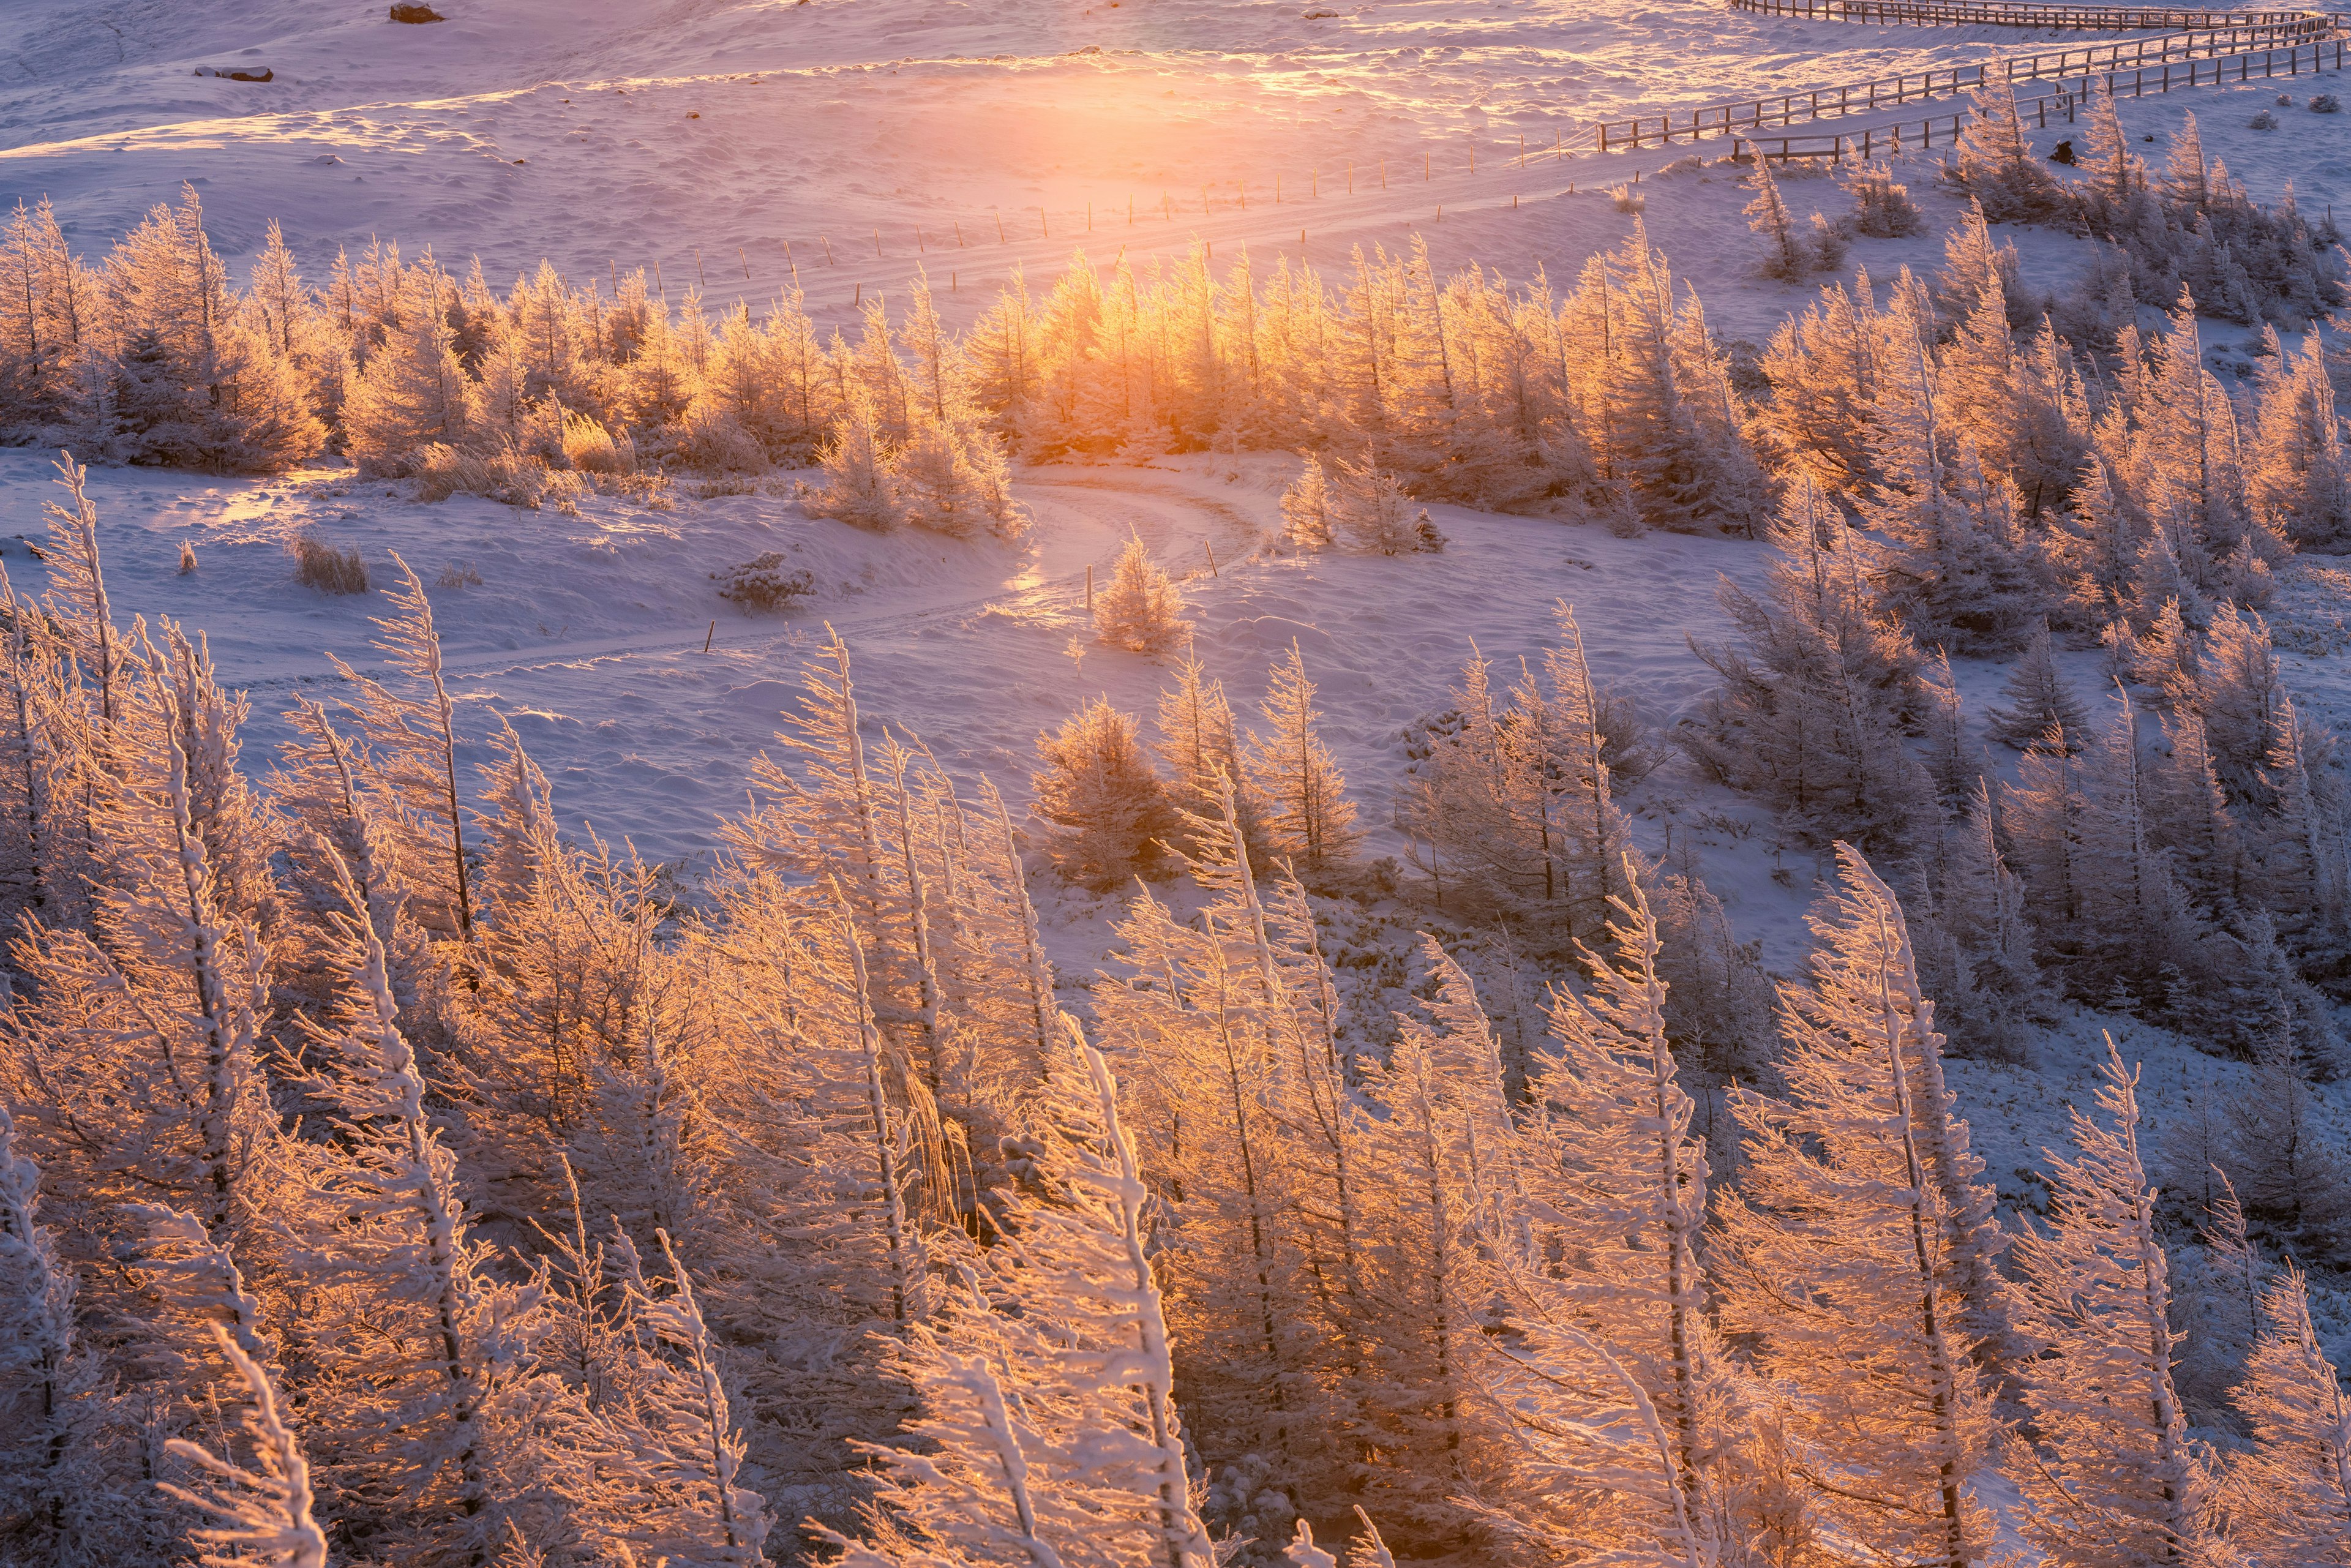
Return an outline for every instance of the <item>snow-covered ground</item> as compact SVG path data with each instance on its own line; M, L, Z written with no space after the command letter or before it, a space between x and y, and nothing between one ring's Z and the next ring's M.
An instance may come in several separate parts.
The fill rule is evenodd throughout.
M1534 157L1595 117L1974 59L2047 42L1998 30L1840 27L1654 0L440 0L447 23L396 26L379 5L295 0L18 0L0 13L0 205L47 195L89 253L192 182L225 254L249 255L274 216L311 270L378 235L506 280L543 256L572 274L658 266L668 287L760 301L798 277L820 324L925 268L967 313L1017 265L1043 278L1081 246L1096 260L1207 245L1343 267L1349 247L1426 238L1436 261L1565 280L1633 225L1600 188L1687 158L1686 147L1600 159ZM863 703L1023 800L1036 735L1095 691L1147 712L1166 665L1094 644L1081 611L1087 567L1104 568L1132 529L1189 579L1198 654L1249 715L1278 653L1299 643L1378 855L1401 852L1386 820L1410 723L1439 708L1472 645L1507 665L1545 643L1558 600L1576 607L1598 672L1667 728L1711 679L1687 644L1724 636L1717 576L1751 582L1763 563L1756 546L1435 508L1452 545L1437 558L1287 557L1267 549L1288 460L1254 455L1023 471L1017 485L1039 525L1026 549L872 536L802 517L782 476L747 494L702 495L684 478L662 506L602 496L569 516L462 497L434 506L338 466L252 483L122 469L93 474L118 611L181 618L207 633L228 677L252 693L249 761L286 733L278 716L298 689L329 680L327 650L364 664L374 596L330 599L298 585L286 542L306 529L378 562L398 550L425 579L480 577L433 593L472 736L510 718L550 775L564 815L693 874L828 622L852 644ZM1816 867L1774 847L1762 813L1668 767L1633 796L1644 845L1692 838L1739 930L1782 969L1795 957ZM2351 119L2303 113L2298 98L2340 84L2304 78L2280 131L2248 127L2278 88L2211 89L2123 103L2126 126L2158 139L2188 114L2257 198L2351 210ZM1700 165L1643 180L1647 226L1726 337L1759 342L1813 291L1757 277L1734 172ZM2039 1071L1968 1066L1959 1075L1993 1170L2011 1197L2089 1077L2094 1021L2051 1040ZM2290 678L2314 711L2351 728L2351 579L2318 562L2296 568L2281 598ZM44 455L0 453L0 556L19 587L37 590ZM717 599L713 571L778 549L817 575L813 600L782 617L745 614ZM2138 1028L2156 1111L2227 1068ZM1941 236L1857 242L1848 265L1879 279L1939 260ZM1101 907L1071 898L1055 941L1066 974L1081 977L1102 955ZM2059 233L2016 232L2030 282L2054 288L2081 263L2085 243ZM1959 210L1923 159L1906 176L1940 230ZM1789 179L1798 212L1844 202L1831 181ZM2002 672L1960 670L1979 712ZM193 74L199 67L271 70L266 84ZM2206 325L2215 350L2246 335Z
M1207 244L1343 264L1350 247L1426 235L1440 260L1563 276L1628 225L1593 190L1684 156L1680 147L1562 162L1538 156L1600 118L1960 63L2086 39L2005 29L1840 27L1694 3L1405 0L1344 5L1228 0L981 5L961 0L451 0L441 25L395 26L379 5L257 0L237 5L22 0L0 11L0 203L48 194L77 244L97 248L192 181L224 254L251 254L273 216L313 267L378 235L506 281L544 256L570 275L656 267L669 287L760 302L798 277L820 319L845 319L859 296L901 287L918 264L973 299L1016 266L1050 272L1081 245L1097 259ZM1769 311L1743 309L1743 247L1720 234L1729 181L1708 193L1652 201L1657 236L1737 335L1761 329ZM2346 197L2342 138L2297 113L2279 133L2229 131L2210 143L2260 190L2292 173L2313 206ZM2131 123L2157 131L2193 106L2216 128L2242 126L2259 93L2202 89L2130 104ZM273 72L266 84L194 74L200 68Z

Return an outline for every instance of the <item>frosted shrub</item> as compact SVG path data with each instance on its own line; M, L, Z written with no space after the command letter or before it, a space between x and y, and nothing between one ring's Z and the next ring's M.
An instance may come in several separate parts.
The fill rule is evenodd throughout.
M572 469L592 474L619 474L633 472L637 465L632 443L625 434L616 439L601 422L586 414L568 412L564 419L563 451Z
M1408 497L1398 476L1380 467L1375 453L1368 448L1360 465L1342 461L1331 514L1336 531L1355 548L1387 556L1413 553L1422 548Z
M2062 214L2066 208L2066 193L2042 162L2023 127L2011 88L2004 79L1973 94L1974 116L1960 135L1954 182L1977 198L1990 222L2025 222L2043 220Z
M770 551L710 577L720 583L719 597L747 608L767 611L779 610L813 591L813 578L808 570L786 567L783 553Z
M590 492L587 481L576 474L551 470L539 459L509 448L486 453L455 449L434 443L423 448L413 462L420 500L436 503L456 494L472 494L532 510L551 503L559 510L575 510L577 499Z
M1104 643L1139 653L1154 653L1176 645L1189 635L1193 623L1180 617L1186 602L1180 587L1153 561L1139 537L1131 537L1114 567L1109 585L1095 598L1094 613L1097 633Z
M1844 183L1855 204L1850 221L1855 233L1873 237L1905 237L1925 232L1926 218L1912 200L1907 186L1895 179L1892 170L1883 163L1865 162L1854 165Z
M179 575L186 575L193 573L197 569L197 559L191 544L183 541L178 569Z
M445 565L434 581L435 589L447 591L482 585L483 580L478 572L471 564L452 562Z
M370 585L364 563L357 549L340 549L308 531L296 537L287 547L297 561L297 580L304 585L330 594L351 595L366 592Z
M1765 276L1786 281L1799 281L1810 268L1811 261L1792 218L1780 193L1768 161L1759 155L1750 177L1749 185L1756 193L1741 213L1749 219L1750 229L1766 239L1766 253L1761 268Z
M1158 862L1161 840L1177 825L1163 783L1140 740L1137 722L1099 697L1053 732L1041 733L1037 745L1044 765L1034 779L1037 814L1055 829L1049 846L1055 861L1077 878L1106 887Z
M422 449L414 462L413 471L418 480L418 498L436 503L458 493L485 494L496 479L492 459L483 455L435 443Z
M1615 210L1622 214L1638 214L1645 209L1645 196L1627 183L1621 183L1609 189L1609 193Z
M1782 197L1770 164L1760 158L1749 183L1757 194L1743 211L1753 231L1765 237L1767 248L1761 269L1766 277L1796 282L1814 271L1834 271L1842 267L1850 246L1846 228L1816 213L1800 228Z
M1301 549L1322 549L1333 542L1332 493L1321 460L1311 453L1305 455L1301 473L1281 496L1280 506L1289 540Z
M728 415L698 413L688 416L676 445L676 459L688 467L726 474L752 473L770 466L761 444Z
M1850 242L1845 230L1817 212L1811 216L1806 239L1806 246L1813 267L1819 271L1836 271L1842 268L1848 254Z
M2309 109L2313 113L2330 114L2341 112L2337 95L2331 93L2323 93L2313 96L2309 101Z
M2266 108L2256 112L2248 122L2250 129L2260 131L2271 131L2276 129L2278 122L2274 115Z

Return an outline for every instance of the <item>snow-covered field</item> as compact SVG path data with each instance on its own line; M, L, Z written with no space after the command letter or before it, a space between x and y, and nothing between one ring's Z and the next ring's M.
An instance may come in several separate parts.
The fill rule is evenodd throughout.
M80 243L98 246L193 181L224 254L250 254L270 218L315 262L378 235L434 252L457 273L477 256L495 286L547 256L569 276L657 266L670 287L760 303L797 276L819 320L847 321L858 295L899 288L918 264L977 294L1018 267L1047 274L1081 245L1097 260L1222 245L1341 265L1351 248L1426 234L1438 260L1563 277L1627 225L1593 190L1685 155L1674 147L1562 162L1537 156L1600 118L1957 64L2086 39L2005 29L1841 27L1696 5L1424 0L1330 7L1243 0L993 5L937 0L469 1L439 26L392 26L379 6L265 0L235 5L25 0L0 17L11 67L0 93L0 201L48 194ZM2219 133L2207 143L2262 193L2293 176L2310 208L2351 196L2343 147L2298 118L2267 138L2239 131L2261 96L2226 89L2131 102L2130 122L2157 131L2195 106ZM1759 335L1786 301L1748 301L1742 246L1719 233L1728 181L1651 205L1655 235L1734 335ZM266 84L191 74L201 68L273 72Z

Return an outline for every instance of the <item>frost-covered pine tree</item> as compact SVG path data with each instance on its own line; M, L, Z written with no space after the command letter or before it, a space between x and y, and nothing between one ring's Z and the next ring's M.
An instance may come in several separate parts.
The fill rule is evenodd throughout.
M2321 350L2313 342L2290 355L2280 349L2273 329L2264 329L2264 362L2273 367L2262 379L2246 466L2246 483L2255 521L2262 528L2305 548L2337 549L2351 542L2351 465Z
M1420 548L1414 507L1402 477L1384 465L1376 447L1369 447L1359 463L1340 458L1338 477L1330 484L1329 519L1334 534L1354 548L1386 557L1412 553Z
M904 512L891 474L895 452L883 430L873 397L862 383L852 383L843 407L817 456L826 482L820 490L802 486L797 493L801 508L810 517L828 517L875 531L884 531L904 521Z
M851 1568L915 1568L950 1552L958 1563L1058 1563L1066 1568L1211 1568L1215 1554L1191 1498L1166 1314L1149 1259L1149 1197L1107 1065L1071 1028L1050 1078L1054 1086L1040 1133L1036 1197L1009 1196L995 1212L1001 1243L963 1270L934 1323L917 1329L901 1359L923 1405L907 1429L923 1446L862 1445L883 1475L858 1537L820 1530Z
M1521 1188L1494 1194L1507 1207L1479 1232L1497 1260L1498 1286L1509 1304L1513 1333L1492 1342L1486 1381L1505 1409L1525 1412L1516 1433L1531 1466L1517 1483L1547 1500L1542 1517L1524 1520L1528 1534L1564 1545L1580 1538L1700 1565L1737 1561L1745 1523L1734 1521L1738 1437L1729 1415L1737 1402L1708 1317L1710 1302L1698 1243L1706 1223L1708 1162L1669 1044L1657 924L1627 862L1627 892L1614 901L1604 951L1584 950L1589 988L1556 996L1549 1029L1555 1046L1533 1074L1521 1145L1510 1168ZM1590 1406L1560 1411L1566 1386L1591 1386ZM1586 1488L1611 1500L1592 1511Z
M1786 282L1801 281L1812 269L1813 259L1771 173L1769 160L1759 156L1747 182L1756 194L1741 211L1752 231L1764 238L1764 256L1761 268L1765 276Z
M2232 800L2240 804L2268 800L2259 776L2271 753L2278 713L2286 695L2267 624L2258 613L2224 602L2217 606L2195 651L2193 709L2204 727L2215 768Z
M22 596L0 570L0 606L9 617L0 639L0 908L11 926L26 913L47 924L71 924L86 901L89 836L76 828L75 801L89 799L74 776L89 747L89 709L80 688L79 671L60 622L44 614L37 602Z
M1936 991L1941 1017L1957 1051L2014 1060L2027 1049L2029 1015L2042 990L2023 883L2010 868L1998 839L1998 817L1989 780L1979 778L1945 834L1937 924L1949 943L1949 962L1929 975L1923 947L1921 981Z
M1932 819L1934 784L1902 739L1912 706L1920 653L1868 582L1863 559L1869 548L1810 481L1798 481L1771 538L1777 551L1760 597L1725 580L1719 596L1746 646L1697 649L1721 679L1685 744L1700 765L1722 782L1764 797L1809 839L1844 838L1892 851L1907 844L1913 825Z
M18 202L0 235L0 424L17 432L55 429L73 420L87 392L88 341L101 327L99 281L72 255L48 199L42 197L30 208Z
M214 1242L253 1264L258 1226L270 1203L276 1132L259 1054L270 1013L267 949L252 924L227 909L207 848L214 800L193 786L187 735L231 736L235 716L208 680L193 688L205 712L183 714L188 694L162 653L143 640L119 675L118 718L106 728L106 768L90 767L84 779L99 874L88 928L55 929L29 922L16 941L16 964L32 995L5 1017L10 1071L42 1085L34 1100L45 1121L37 1148L82 1246L121 1245L140 1229L125 1202L174 1202L190 1207ZM167 622L166 642L186 646Z
M747 1401L773 1416L743 1428L752 1463L767 1474L807 1477L825 1519L844 1520L858 1488L843 1470L845 1439L883 1440L912 1408L906 1383L889 1366L890 1351L935 1309L941 1262L952 1259L964 1154L985 1173L1001 1168L1001 1157L976 1126L950 1167L943 1113L914 1060L879 1022L851 905L830 880L819 889L794 888L776 873L738 860L724 864L712 890L718 915L690 938L685 977L738 997L741 1004L705 1021L699 1060L684 1061L702 1140L724 1150L701 1158L695 1293ZM978 1057L990 1069L1013 1053L1000 1047Z
M0 1539L61 1563L98 1563L108 1549L130 1552L129 1520L117 1511L101 1457L108 1448L105 1366L80 1335L76 1318L78 1281L40 1214L40 1167L16 1152L15 1122L0 1103L0 1506L9 1522Z
M2093 90L2089 109L2088 157L2082 162L2081 193L2093 222L2102 233L2113 234L2136 226L2139 211L2147 204L2148 191L2146 168L2121 125L2111 89L2101 85Z
M1753 412L1754 429L1792 486L1805 479L1831 494L1860 494L1876 476L1866 443L1893 322L1906 308L1916 286L1906 267L1893 292L1893 311L1879 310L1865 267L1851 292L1840 281L1824 285L1818 297L1775 331L1761 362L1772 385L1770 398Z
M1284 491L1280 504L1285 533L1292 543L1302 549L1314 549L1328 547L1337 538L1337 500L1319 456L1311 452L1303 454L1301 472Z
M1598 933L1611 898L1620 894L1625 825L1613 797L1607 727L1613 705L1593 677L1572 609L1556 605L1562 639L1544 653L1540 672L1524 664L1505 702L1492 689L1490 664L1474 650L1453 695L1460 724L1448 733L1430 732L1430 754L1405 792L1398 815L1414 837L1414 861L1430 873L1441 898L1448 882L1503 908L1576 932Z
M1121 982L1095 992L1105 1043L1138 1064L1130 1113L1154 1182L1172 1218L1165 1245L1182 1265L1170 1272L1170 1313L1181 1329L1177 1373L1196 1442L1211 1458L1259 1455L1300 1508L1343 1487L1345 1462L1332 1382L1339 1366L1361 1365L1360 1317L1365 1256L1361 1112L1352 1092L1334 986L1315 944L1312 915L1296 883L1286 879L1261 898L1229 790L1214 819L1195 819L1189 871L1211 898L1194 924L1147 894L1137 895L1119 930Z
M2089 1568L2205 1561L2211 1546L2211 1478L2191 1443L2174 1380L2175 1340L2169 1267L2138 1145L2137 1071L2125 1065L2109 1035L2096 1099L2099 1120L2070 1108L2075 1158L2050 1158L2053 1210L2048 1231L2028 1231L2014 1249L2027 1305L2022 1327L2046 1348L2023 1369L2027 1403L2034 1416L2034 1460L2014 1469L2030 1511L2023 1529L2050 1562Z
M627 1323L644 1341L646 1376L631 1393L627 1421L611 1423L621 1433L622 1456L598 1478L610 1489L629 1491L611 1534L674 1563L710 1564L712 1568L754 1568L766 1560L761 1548L769 1529L763 1498L742 1482L745 1448L731 1406L719 1349L685 1268L678 1262L666 1232L656 1231L671 1275L665 1294L634 1267L623 1284Z
M2027 222L2043 219L2063 210L2064 190L2043 165L2022 122L2011 85L2003 74L1996 82L1988 72L1986 84L1973 95L1971 118L1959 137L1956 178L1982 206L1986 218L1995 222Z
M246 1386L249 1403L239 1417L256 1468L249 1469L192 1442L174 1437L165 1449L205 1474L212 1483L204 1491L164 1482L163 1490L219 1521L193 1532L198 1544L234 1551L235 1556L205 1554L204 1562L251 1563L259 1568L327 1568L329 1543L325 1531L311 1515L314 1500L307 1458L266 1370L240 1348L226 1330L214 1323L212 1332L218 1352L230 1361Z
M892 880L889 857L885 854L882 789L869 762L849 648L831 631L818 657L804 664L799 712L789 715L778 736L796 771L764 755L752 768L754 784L770 801L726 829L729 844L753 866L781 870L808 883L841 883L868 947L878 950L904 916L899 906L906 893Z
M1107 584L1095 595L1093 615L1097 636L1109 645L1139 653L1160 653L1188 639L1193 623L1181 618L1186 601L1180 586L1154 560L1138 535L1130 537L1113 567Z
M1260 710L1270 727L1262 734L1253 732L1243 756L1243 768L1249 786L1263 803L1267 830L1275 852L1292 857L1304 871L1318 873L1351 859L1360 836L1353 826L1356 807L1345 798L1345 780L1328 747L1316 732L1322 715L1313 704L1317 687L1306 675L1301 651L1294 642L1285 660L1274 667L1270 686Z
M1636 218L1633 234L1620 249L1592 260L1570 308L1581 349L1589 355L1589 396L1605 408L1603 417L1586 423L1599 432L1604 480L1628 497L1642 519L1656 528L1751 533L1768 519L1770 488L1744 434L1744 423L1721 356L1695 298L1678 295L1670 271Z
M2235 1459L2228 1478L2230 1539L2264 1562L2321 1563L2351 1558L2351 1414L2337 1371L2320 1344L2312 1321L2306 1279L2298 1266L2289 1262L2262 1297L2262 1329L2233 1400L2251 1429L2252 1451Z
M2077 749L2088 729L2088 714L2056 670L2048 623L2044 618L2037 622L2002 691L2009 706L1991 710L1988 734L2020 751L2045 742L2053 726L2067 750Z
M1885 365L1869 444L1879 483L1860 503L1863 517L1886 543L1872 574L1885 600L1917 638L1965 652L2003 649L2013 644L2042 606L2041 568L2022 522L2021 500L2009 479L1987 471L1972 442L1949 426L1940 377L1921 330L1894 343Z
M2351 1166L2339 1144L2324 1131L2317 1099L2296 1056L2296 1040L2311 1027L2273 1005L2248 1021L2257 1030L2255 1089L2222 1107L2223 1165L2251 1215L2260 1221L2295 1239L2299 1245L2321 1256L2341 1249L2351 1233Z
M2143 634L2134 634L2127 621L2111 622L2102 639L2108 643L2122 674L2148 692L2156 703L2176 708L2192 699L2196 692L2199 643L2194 628L2189 626L2180 598L2168 595Z
M1971 1490L1991 1435L1991 1404L1974 1357L2009 1339L2007 1287L1994 1267L2003 1241L1942 1077L1931 1004L1919 994L1898 903L1855 851L1840 846L1843 884L1813 923L1820 943L1807 984L1785 998L1782 1100L1736 1090L1732 1103L1748 1139L1740 1187L1719 1207L1722 1238L1716 1262L1725 1330L1757 1336L1759 1369L1792 1392L1791 1426L1821 1463L1846 1479L1815 1493L1821 1513L1870 1552L1966 1568L1991 1546L1991 1528Z
M995 438L967 417L941 420L918 404L906 438L892 457L887 479L899 517L909 524L966 539L988 533L1015 538L1026 530L1027 514L1011 497L1006 462ZM853 488L840 493L848 511L826 511L827 502L805 501L803 508L872 526L865 517L855 515L863 506ZM855 480L854 464L840 478Z
M103 391L85 411L89 438L119 460L168 463L220 473L277 472L318 451L326 434L307 402L302 378L239 308L223 261L212 248L196 191L184 184L177 206L159 204L113 248L102 274L107 322L94 335L108 345L98 372Z
M427 1111L422 1066L400 1023L383 949L355 887L345 881L345 909L331 915L341 982L330 1021L312 1025L320 1072L308 1090L331 1110L339 1141L302 1151L307 1190L291 1221L310 1278L330 1285L307 1319L315 1364L306 1411L314 1458L334 1488L341 1512L367 1517L381 1539L414 1551L486 1555L512 1528L532 1534L545 1529L550 1476L563 1468L563 1453L543 1430L546 1387L532 1385L536 1292L499 1278L459 1188L458 1165Z
M1140 740L1137 722L1099 697L1052 731L1040 734L1038 747L1043 767L1036 776L1036 813L1057 831L1051 841L1055 858L1076 875L1108 885L1156 863L1164 838L1175 827L1164 784Z
M1236 721L1220 680L1208 676L1197 658L1187 655L1178 666L1176 685L1162 692L1156 713L1157 753L1168 769L1168 798L1178 810L1203 817L1216 816L1224 788L1243 779ZM1239 802L1244 826L1252 841L1262 847L1263 831L1258 821L1258 802L1244 797Z
M1368 1244L1363 1264L1362 1364L1347 1390L1356 1403L1362 1484L1390 1518L1409 1521L1426 1542L1476 1543L1486 1521L1457 1500L1491 1483L1498 1412L1479 1396L1480 1311L1494 1289L1491 1263L1478 1238L1481 1218L1510 1227L1521 1188L1499 1051L1468 976L1431 938L1424 937L1422 956L1435 980L1435 998L1397 1019L1397 1035L1385 1064L1364 1063L1364 1212Z
M1854 227L1859 234L1874 237L1907 237L1925 231L1926 219L1910 197L1907 187L1896 180L1888 163L1874 161L1855 161L1844 177L1845 187L1855 199Z
M341 416L346 448L363 467L390 475L403 472L432 444L463 448L472 433L476 413L475 386L459 358L446 309L456 286L428 256L422 264L401 270L387 338L368 353L358 373L350 381Z
M1980 777L1986 758L1981 747L1970 743L1963 696L1946 654L1938 649L1937 657L1926 666L1921 685L1926 709L1922 723L1925 754L1924 765L1940 798L1948 803L1969 793Z
M2218 1411L2226 1405L2230 1389L2240 1380L2262 1328L2261 1301L2268 1270L2231 1183L2212 1156L2199 1169L2191 1166L2183 1173L2194 1178L2180 1195L2196 1224L2200 1249L2188 1255L2175 1291L2180 1349L2176 1379L2193 1422L2202 1411ZM2204 1106L2196 1104L2176 1122L2162 1155L2165 1168L2186 1166L2207 1134L2216 1134L2204 1154L2219 1157L2218 1124L2196 1125L2206 1119Z
M341 703L365 748L368 766L381 789L402 807L411 824L397 841L381 846L395 852L413 915L434 936L472 944L475 913L465 809L458 789L454 706L444 677L441 643L423 582L395 552L391 557L402 574L402 586L391 591L394 613L372 620L381 634L371 643L393 671L413 685L414 695L405 695L354 669L331 653L329 660L358 694Z

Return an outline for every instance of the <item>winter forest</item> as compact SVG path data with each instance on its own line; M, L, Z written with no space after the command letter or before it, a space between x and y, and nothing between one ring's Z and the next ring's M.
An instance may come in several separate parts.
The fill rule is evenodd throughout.
M2333 18L2044 7L1504 6L1477 20L1416 0L1337 11L1207 0L998 16L925 0L447 5L152 8L39 0L0 27L30 82L0 99L0 1568L1818 1568L2351 1565L2351 258L2331 209L2346 160ZM1582 126L1711 105L1731 133L1595 151ZM1903 72L1893 110L1772 110L1769 94ZM2017 62L2157 37L2164 79Z

